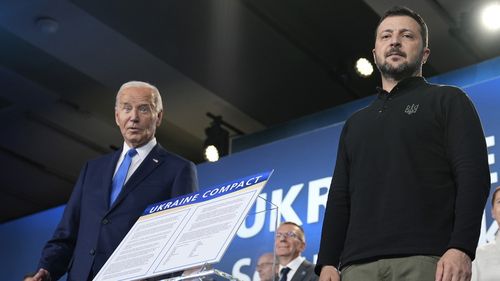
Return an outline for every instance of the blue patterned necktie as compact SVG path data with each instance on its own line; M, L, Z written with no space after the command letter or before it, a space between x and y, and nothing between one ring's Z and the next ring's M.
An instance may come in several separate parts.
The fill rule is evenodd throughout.
M133 148L127 152L114 177L112 182L112 186L110 198L110 206L111 206L118 196L121 191L126 179L128 172L129 166L130 168L132 158L137 154L137 151Z
M281 272L281 276L279 280L280 281L287 281L287 275L290 270L291 270L289 267L285 267L281 269L280 274Z

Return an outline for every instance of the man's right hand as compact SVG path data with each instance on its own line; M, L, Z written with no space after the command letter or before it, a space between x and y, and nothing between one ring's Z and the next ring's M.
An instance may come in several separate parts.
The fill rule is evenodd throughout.
M337 269L333 266L328 265L322 267L319 278L319 281L340 281L340 275Z
M49 281L51 280L50 275L48 271L42 268L38 269L40 270L32 277L25 280L30 281Z

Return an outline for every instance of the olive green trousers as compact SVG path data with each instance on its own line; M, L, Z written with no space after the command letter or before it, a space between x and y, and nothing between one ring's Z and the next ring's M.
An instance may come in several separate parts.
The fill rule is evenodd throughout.
M350 265L341 270L341 280L344 281L428 281L434 281L438 261L440 257L434 256L411 256L407 257L382 259L372 262Z

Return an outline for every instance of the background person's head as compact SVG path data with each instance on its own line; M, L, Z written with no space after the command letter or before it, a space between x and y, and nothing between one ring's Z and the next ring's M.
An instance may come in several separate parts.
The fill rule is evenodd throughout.
M491 213L492 211L492 216L496 221L500 228L500 186L496 188L496 189L492 195L492 206Z
M291 222L283 222L276 231L276 237L275 242L276 254L279 258L280 264L285 265L297 257L301 255L305 248L306 247L305 236L303 228L295 223Z
M278 273L279 264L278 257L276 256L271 252L267 253L265 253L260 256L257 262L256 271L258 272L260 280L263 281L270 281L275 280L275 277Z
M163 114L163 106L161 97L157 88L149 83L137 81L132 81L123 84L116 95L115 112L115 118L116 122L119 127L125 142L131 147L139 147L147 143L155 136L156 128L160 126Z
M36 273L32 272L33 273L28 273L23 276L23 281L29 281L33 280L33 276L34 277Z
M394 7L386 11L382 17L375 31L375 47L373 50L374 59L378 69L384 78L399 81L408 77L422 75L422 66L427 60L430 53L428 46L428 31L427 26L419 14L405 7Z

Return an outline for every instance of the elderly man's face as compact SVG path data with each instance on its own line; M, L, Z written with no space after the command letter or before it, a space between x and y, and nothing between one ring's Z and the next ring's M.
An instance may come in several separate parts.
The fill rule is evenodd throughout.
M162 111L156 113L156 106L154 103L154 95L149 87L129 87L122 90L117 97L117 102L115 110L115 119L117 124L126 143L131 147L139 147L145 144L153 138L155 134L156 128L160 125L163 113Z

